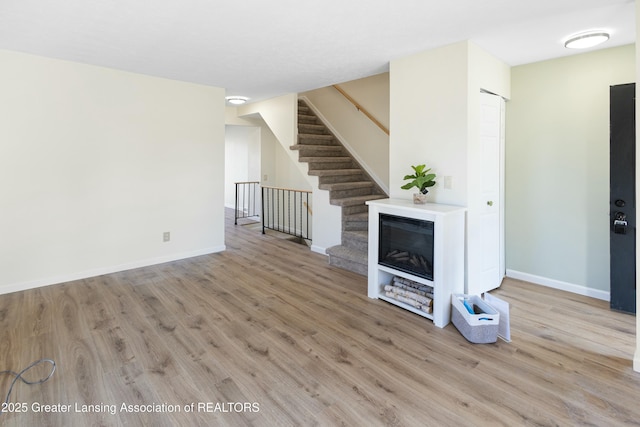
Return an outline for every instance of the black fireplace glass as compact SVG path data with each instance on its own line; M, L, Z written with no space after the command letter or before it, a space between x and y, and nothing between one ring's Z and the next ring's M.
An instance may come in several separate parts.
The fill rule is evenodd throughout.
M412 274L433 281L434 222L385 214L379 214L379 230L378 263L385 266Z

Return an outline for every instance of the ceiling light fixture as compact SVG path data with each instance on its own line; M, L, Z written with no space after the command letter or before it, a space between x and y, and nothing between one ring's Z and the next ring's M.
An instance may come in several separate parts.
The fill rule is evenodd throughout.
M597 31L592 31L576 34L570 37L564 44L565 48L574 49L583 49L592 47L598 45L607 41L610 37L609 33L599 30Z
M235 105L239 105L243 104L247 102L249 98L248 97L240 96L228 96L225 98L228 103Z

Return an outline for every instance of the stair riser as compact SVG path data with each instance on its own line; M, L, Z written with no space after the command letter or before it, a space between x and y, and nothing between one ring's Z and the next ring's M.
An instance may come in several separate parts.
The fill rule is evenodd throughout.
M354 182L361 181L364 175L361 174L356 174L352 175L341 175L323 176L319 177L319 184L328 184L339 183Z
M358 239L349 238L345 238L343 235L342 241L342 245L348 248L350 248L361 251L367 252L368 250L368 246L367 241L362 241Z
M334 137L329 138L328 136L321 135L315 136L311 136L308 134L303 135L298 135L298 144L303 145L338 145L333 138Z
M330 170L345 169L349 169L354 167L353 162L349 160L350 161L336 162L332 161L322 162L309 162L309 170Z
M304 117L299 115L298 118L298 126L307 124L314 125L319 124L317 118L314 116L304 116Z
M340 152L336 152L320 151L314 152L303 150L305 151L300 151L299 156L299 161L304 163L305 162L304 158L315 157L329 158L334 157L342 157L345 155L344 154Z
M298 149L300 158L309 157L341 157L346 155L345 150L336 146L336 150L324 149L314 149L312 145L308 147L300 148Z
M299 133L308 134L316 134L325 135L330 134L326 129L326 127L322 125L312 124L305 124L299 123L298 128Z
M342 212L344 215L348 215L365 212L368 212L368 206L364 205L344 206L342 208Z
M351 221L345 220L343 223L343 231L367 231L368 229L368 221Z
M330 199L337 198L343 198L361 196L372 194L372 189L367 187L363 188L358 188L343 190L330 190Z
M367 264L362 264L353 262L339 257L333 256L329 256L329 264L336 267L351 271L358 274L362 275L367 276L368 272L368 268Z
M356 182L339 183L327 184L320 184L319 187L320 189L328 191L336 191L356 189L367 188L373 191L374 187L371 182L361 181Z

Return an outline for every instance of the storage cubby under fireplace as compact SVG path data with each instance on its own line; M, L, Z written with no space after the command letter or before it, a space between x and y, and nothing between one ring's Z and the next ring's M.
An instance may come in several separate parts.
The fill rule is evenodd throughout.
M379 214L378 264L409 273L428 280L433 280L434 232L434 222L429 221L386 214Z

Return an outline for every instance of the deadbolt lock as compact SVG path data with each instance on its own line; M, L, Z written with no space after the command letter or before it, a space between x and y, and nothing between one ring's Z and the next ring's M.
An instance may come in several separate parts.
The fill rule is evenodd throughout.
M613 230L615 234L626 234L628 223L626 219L626 215L622 212L616 212L614 216L613 226Z

